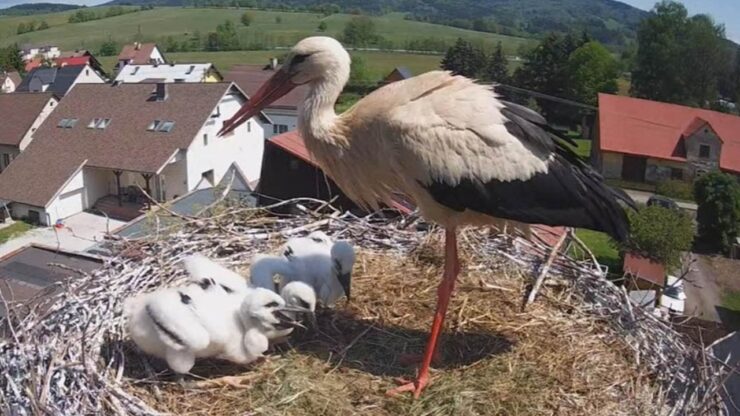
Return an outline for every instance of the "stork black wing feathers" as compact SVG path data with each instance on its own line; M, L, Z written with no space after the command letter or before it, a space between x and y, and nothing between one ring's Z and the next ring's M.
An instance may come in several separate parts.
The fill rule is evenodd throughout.
M472 210L496 217L528 223L585 228L605 232L619 241L624 241L629 233L628 219L618 199L634 207L634 202L625 194L604 184L601 176L588 165L580 160L571 150L551 138L547 132L537 124L545 119L535 113L522 116L523 111L519 109L505 114L509 120L506 125L508 131L523 142L535 146L540 151L548 151L551 157L547 173L539 173L525 180L504 181L495 179L486 182L470 177L464 178L455 186L440 180L435 180L428 184L423 184L437 202L457 211Z

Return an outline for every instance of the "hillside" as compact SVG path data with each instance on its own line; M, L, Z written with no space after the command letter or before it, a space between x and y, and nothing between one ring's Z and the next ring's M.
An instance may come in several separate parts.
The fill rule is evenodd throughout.
M552 31L587 31L594 37L604 43L616 46L622 45L635 38L637 25L649 13L623 3L612 0L430 0L422 2L414 0L344 0L340 5L328 3L324 0L237 0L238 4L263 8L306 10L333 12L341 11L350 13L358 10L373 14L382 14L391 11L406 13L409 19L426 21L474 30L516 35L539 35ZM187 6L220 3L230 6L234 4L233 0L114 0L108 4L126 4L182 5Z
M11 15L24 16L37 14L52 13L68 11L80 8L84 6L66 4L50 3L30 3L26 4L21 4L6 8L0 9L0 15Z
M334 14L327 17L314 13L279 12L273 11L251 11L254 20L248 28L240 24L239 19L244 10L217 8L204 9L164 7L81 23L68 23L70 12L40 15L51 27L45 30L17 35L17 25L25 19L18 17L0 17L0 46L15 43L20 45L54 43L64 49L85 48L97 51L101 44L110 39L120 45L138 39L144 41L156 41L165 47L170 43L187 42L197 34L202 40L208 32L216 31L216 26L227 20L234 22L240 43L254 49L269 49L292 46L299 39L320 33L336 37L341 33L346 23L352 16L345 14ZM396 48L404 50L410 41L432 39L447 45L453 43L457 37L462 37L489 49L501 40L508 54L515 54L520 47L533 45L534 40L467 30L423 22L405 20L400 13L373 17L377 30ZM318 32L317 27L322 20L327 24L326 32ZM102 8L95 7L88 9L102 12Z

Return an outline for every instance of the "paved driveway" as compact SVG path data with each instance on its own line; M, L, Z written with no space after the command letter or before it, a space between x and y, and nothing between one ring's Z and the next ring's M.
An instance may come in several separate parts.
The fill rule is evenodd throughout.
M695 316L701 319L717 322L721 322L716 306L721 305L721 300L720 291L711 270L707 270L701 259L692 254L693 263L684 283L684 288L686 295L685 310L685 314L691 316Z
M622 189L636 202L642 204L646 204L649 198L654 194L650 192L642 191L627 189ZM695 203L680 201L675 201L679 207L685 210L692 211L697 211L697 206Z
M31 244L38 244L75 252L83 251L102 240L104 234L108 231L112 231L126 223L118 220L109 220L101 216L83 212L70 217L64 220L64 228L56 229L52 227L36 228L20 236L0 245L0 256L3 256L24 246Z

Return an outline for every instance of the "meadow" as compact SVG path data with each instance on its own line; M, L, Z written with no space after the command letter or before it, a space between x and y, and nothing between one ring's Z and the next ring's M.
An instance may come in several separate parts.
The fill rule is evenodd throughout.
M240 18L246 9L160 7L150 10L144 10L109 18L79 23L68 23L68 18L74 12L65 12L32 16L14 16L0 17L0 46L15 43L22 45L56 44L63 49L85 48L96 51L105 40L111 39L120 44L131 42L136 39L161 42L168 37L180 42L188 40L197 32L204 36L226 20L235 22L242 45L259 44L267 48L290 46L303 37L322 33L331 36L339 37L351 15L337 14L326 17L320 14L253 10L248 10L253 19L249 27L240 24ZM408 41L432 38L450 43L461 37L479 44L488 49L494 47L500 40L507 54L515 54L523 46L532 46L535 40L473 31L434 24L405 20L402 14L393 13L387 15L372 17L379 34L393 43L395 48L402 50ZM44 20L50 25L49 29L17 35L16 30L20 22L39 21ZM324 32L319 32L317 28L322 20L328 27ZM96 7L91 10L104 11L105 7Z

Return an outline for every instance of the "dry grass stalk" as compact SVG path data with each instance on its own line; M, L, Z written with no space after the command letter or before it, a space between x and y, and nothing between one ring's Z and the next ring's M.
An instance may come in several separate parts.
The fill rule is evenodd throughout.
M56 296L47 309L35 308L25 315L12 317L14 339L0 343L0 404L5 414L185 414L347 415L351 414L392 415L500 414L505 415L691 415L702 409L707 414L720 414L717 399L721 374L713 359L642 309L628 305L620 289L599 276L590 262L577 263L559 253L551 263L548 284L527 312L519 310L526 288L551 248L508 236L496 236L481 230L466 230L461 237L462 270L459 288L450 305L447 327L432 384L419 401L383 396L395 376L409 375L414 368L402 365L401 354L422 352L432 314L441 271L439 232L412 231L404 222L312 212L303 217L270 217L255 209L227 203L210 211L210 217L182 218L178 226L157 230L154 238L142 241L112 240L114 256L101 271L75 278L64 292ZM290 236L320 228L336 237L350 239L360 248L353 280L354 302L320 314L317 334L299 334L264 361L246 368L216 361L199 362L193 371L193 382L184 387L174 382L162 363L145 359L127 340L120 315L123 298L164 285L176 284L185 275L178 262L187 255L199 251L243 271L254 253L272 250Z

